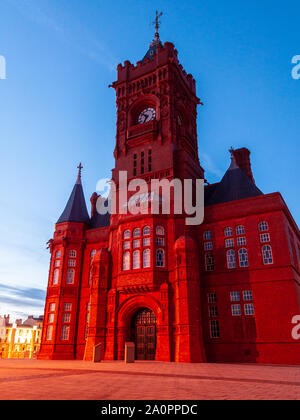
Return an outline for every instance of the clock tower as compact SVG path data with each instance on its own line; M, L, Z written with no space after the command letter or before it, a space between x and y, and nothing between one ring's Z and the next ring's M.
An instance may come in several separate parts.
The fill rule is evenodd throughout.
M171 210L171 214L115 214L110 217L110 251L112 259L111 289L108 293L108 317L105 359L124 358L125 341L135 341L137 346L137 358L183 361L205 361L202 335L200 301L200 281L197 266L197 247L192 237L186 234L185 215L174 215ZM204 172L199 163L196 126L198 98L196 94L195 81L191 74L187 74L179 62L177 50L171 42L162 43L158 33L158 18L157 14L155 36L142 60L135 65L127 61L117 66L117 79L112 85L116 93L117 115L116 142L114 151L115 167L112 172L112 177L118 193L122 188L119 173L126 171L128 182L137 179L143 179L149 187L152 180L204 179ZM153 323L145 326L143 322L147 319ZM189 232L196 237L196 232Z

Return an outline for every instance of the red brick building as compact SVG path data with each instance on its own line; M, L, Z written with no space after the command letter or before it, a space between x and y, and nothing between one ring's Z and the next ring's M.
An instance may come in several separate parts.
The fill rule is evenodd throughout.
M280 193L263 194L256 185L253 177L248 149L231 150L231 163L221 182L205 186L205 222L197 226L186 226L185 216L172 213L161 215L101 215L96 211L97 193L92 194L90 216L87 210L81 180L81 167L75 185L65 209L56 225L54 236L49 242L51 257L40 359L92 359L94 346L100 342L105 360L123 359L126 340L136 342L136 359L153 359L162 361L193 362L214 361L280 363L300 363L300 342L292 338L292 318L300 313L300 236L299 231ZM151 179L204 179L204 171L199 162L196 123L198 99L194 80L191 74L187 74L179 62L175 46L167 41L163 46L157 34L143 60L134 65L127 61L117 68L117 80L112 86L116 92L117 115L116 145L114 150L115 166L112 172L112 179L119 190L119 171L127 171L128 179L141 178L149 183Z

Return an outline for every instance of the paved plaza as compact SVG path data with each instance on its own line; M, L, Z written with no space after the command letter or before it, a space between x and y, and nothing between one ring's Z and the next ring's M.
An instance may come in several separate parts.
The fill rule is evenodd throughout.
M238 364L189 364L139 361L133 364L126 364L120 361L95 363L79 361L48 361L1 359L0 364L0 399L17 399L30 400L39 399L52 400L56 399L113 400L122 399L126 400L181 399L260 399L300 399L300 367Z

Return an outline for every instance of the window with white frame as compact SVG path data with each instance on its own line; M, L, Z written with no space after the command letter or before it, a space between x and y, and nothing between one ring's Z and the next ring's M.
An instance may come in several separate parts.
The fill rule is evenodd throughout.
M72 284L74 283L75 271L74 269L68 269L67 272L66 284Z
M76 250L70 250L69 253L69 257L72 258L76 258Z
M150 237L146 238L143 238L143 246L145 247L146 246L150 246L150 241L151 241Z
M245 246L246 244L246 238L244 237L238 237L237 240L237 245L240 246Z
M124 270L130 270L130 254L129 252L125 252L123 255L122 268Z
M234 247L234 239L232 238L228 239L226 239L225 242L225 246L226 248L230 248Z
M236 263L235 252L234 250L230 250L226 252L227 262L227 268L230 269L236 268Z
M233 236L233 229L230 227L226 227L224 231L224 236L227 237Z
M209 253L205 254L205 263L206 271L213 271L214 269L214 257L212 253Z
M261 232L267 231L269 229L268 224L266 221L261 221L263 222L260 222L258 226L258 230Z
M252 301L253 299L253 297L252 290L247 290L242 292L243 294L243 300L246 301Z
M262 248L263 263L266 265L273 264L273 262L272 249L270 245L264 245Z
M165 233L164 228L161 226L157 226L156 229L156 235L161 235L162 237Z
M54 285L58 284L59 274L59 269L55 269L53 273L53 279L52 284Z
M48 341L52 340L53 330L53 325L49 325L47 328L46 336L46 340Z
M212 238L212 232L210 231L205 231L204 234L204 240L211 240Z
M140 246L140 239L137 239L133 241L133 248L139 248Z
M55 260L55 267L60 267L60 260L58 259L59 260Z
M246 316L251 316L255 315L254 308L254 307L253 303L249 303L244 305L244 311Z
M123 250L130 249L130 241L124 241L123 244Z
M220 334L219 321L217 320L210 320L210 337L213 338L220 338Z
M245 233L245 227L242 225L240 225L236 227L236 235L244 235Z
M65 341L68 340L69 340L69 336L70 326L68 325L62 325L61 330L61 335L60 339Z
M133 236L134 238L139 237L141 236L140 231L140 229L139 228L135 228L133 231Z
M217 303L217 297L216 293L208 293L207 296L208 302L209 304L216 303Z
M133 269L139 269L140 267L140 252L141 251L137 250L133 252Z
M209 306L208 308L209 312L209 316L210 318L217 317L218 317L218 310L217 306Z
M61 258L61 252L59 249L57 252L56 250L55 257L57 259Z
M62 322L65 323L70 323L71 315L70 313L64 313L62 318Z
M239 304L235 304L231 305L232 316L241 316L241 305Z
M65 303L64 303L63 307L63 311L68 312L70 312L72 308L72 303L67 302Z
M71 267L75 267L76 265L76 260L72 259L69 259L68 262L68 266Z
M55 311L55 307L56 307L55 303L50 303L49 306L49 312L54 312Z
M205 242L204 245L204 250L207 251L208 251L213 249L213 243L211 242Z
M164 267L165 265L165 255L164 250L160 249L157 249L156 254L156 266L159 267Z
M270 234L268 233L262 233L264 234L260 234L260 242L263 243L270 242Z
M247 249L243 248L242 248L238 251L239 259L239 263L240 267L248 267L249 264L248 259L248 254Z
M143 252L143 268L147 268L150 267L150 249L145 249Z
M130 230L125 230L123 234L123 239L130 239L131 235L131 234Z
M159 246L164 246L164 238L162 237L157 237L156 240L156 245Z
M143 236L151 235L150 234L150 228L151 227L147 226L143 228Z
M236 302L240 301L240 293L237 291L231 291L230 294L230 298L231 302Z
M54 322L54 313L50 313L48 317L48 323L50 324Z

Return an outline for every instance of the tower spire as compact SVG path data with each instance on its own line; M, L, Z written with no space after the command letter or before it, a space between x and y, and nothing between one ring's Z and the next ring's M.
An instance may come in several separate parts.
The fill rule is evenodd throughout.
M76 184L81 184L81 172L83 167L81 163L80 161L80 163L77 168L78 168L78 174Z

